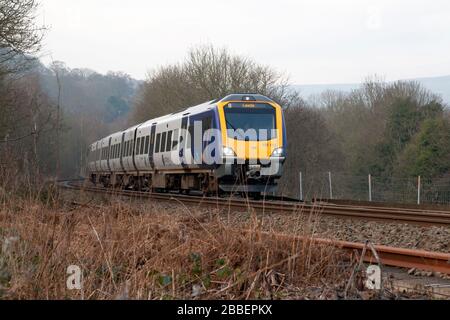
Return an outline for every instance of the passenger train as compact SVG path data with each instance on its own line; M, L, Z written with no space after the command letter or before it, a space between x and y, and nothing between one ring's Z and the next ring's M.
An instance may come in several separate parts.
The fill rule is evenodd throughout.
M95 184L101 184L107 187L114 187L161 192L176 191L186 193L196 190L206 194L239 193L255 196L276 191L277 181L282 175L284 162L286 158L286 131L282 107L271 99L259 94L231 94L224 98L211 101L168 115L147 121L94 142L89 148L88 163L89 179Z

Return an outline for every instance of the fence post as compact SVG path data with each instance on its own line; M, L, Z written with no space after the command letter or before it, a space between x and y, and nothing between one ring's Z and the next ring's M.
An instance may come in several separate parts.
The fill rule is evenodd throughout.
M328 172L329 180L329 185L330 197L331 201L333 199L333 195L332 184L331 172L332 171Z
M303 188L302 184L303 180L302 177L302 173L300 170L299 175L299 200L302 201L304 200L303 195Z
M418 176L417 185L417 191L418 189L417 198L417 204L420 205L421 200L420 195L421 197L421 176Z
M369 200L371 203L372 199L372 177L370 173L368 176L369 192Z

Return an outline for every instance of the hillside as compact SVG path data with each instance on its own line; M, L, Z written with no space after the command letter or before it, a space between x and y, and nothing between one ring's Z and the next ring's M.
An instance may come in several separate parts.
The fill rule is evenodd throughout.
M61 104L65 112L75 114L96 116L98 120L106 123L110 123L126 117L131 109L133 101L139 82L123 72L109 72L106 74L101 74L93 70L82 68L77 68L71 69L61 62L57 62L52 66L48 67L41 65L39 71L42 86L49 96L56 102L58 94L58 83L55 74L53 70L57 70L61 81Z

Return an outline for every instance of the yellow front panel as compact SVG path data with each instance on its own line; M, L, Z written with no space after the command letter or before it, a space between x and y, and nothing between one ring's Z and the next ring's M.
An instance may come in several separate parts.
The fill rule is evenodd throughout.
M275 149L278 148L283 147L282 143L283 139L282 120L282 111L280 106L275 103L269 103L265 101L252 101L252 103L263 103L268 104L274 107L276 111L276 126L277 134L275 139L264 141L244 141L231 138L227 136L227 126L226 124L224 108L227 104L235 102L243 102L241 101L226 101L218 104L218 108L220 120L220 125L222 132L222 137L223 145L233 149L239 159L265 159L269 158Z

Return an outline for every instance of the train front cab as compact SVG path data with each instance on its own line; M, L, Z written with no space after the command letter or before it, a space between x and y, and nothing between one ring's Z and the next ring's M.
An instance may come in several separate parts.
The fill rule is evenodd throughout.
M275 192L277 185L277 179L281 178L286 154L285 150L286 142L286 136L283 112L281 106L266 97L258 95L252 96L235 95L225 98L217 104L218 112L222 135L223 155L223 164L217 168L217 176L219 180L219 187L222 191L231 192L266 193Z

